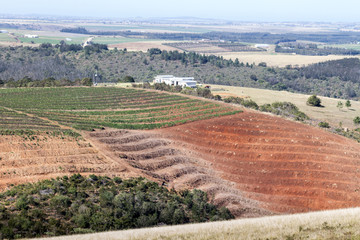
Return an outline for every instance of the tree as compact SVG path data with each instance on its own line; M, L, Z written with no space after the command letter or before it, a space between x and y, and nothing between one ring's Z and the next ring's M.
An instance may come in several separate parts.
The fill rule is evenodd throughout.
M91 78L83 78L81 81L81 85L86 86L92 86L93 84L93 82Z
M131 83L135 82L134 78L131 76L128 75L126 76L121 80L119 82Z
M250 79L254 81L257 81L258 79L256 75L255 74L251 74L253 75L250 75Z
M358 116L353 119L354 124L356 124L356 125L360 124L360 117Z
M343 103L340 101L338 101L337 106L338 109L339 107L339 111L342 107L343 109Z
M347 100L345 104L345 105L347 108L351 107L351 103L350 100Z
M321 102L320 98L319 98L315 95L313 95L309 97L307 101L307 104L311 106L319 107L321 106Z
M261 62L257 65L260 67L267 67L267 66L266 62Z

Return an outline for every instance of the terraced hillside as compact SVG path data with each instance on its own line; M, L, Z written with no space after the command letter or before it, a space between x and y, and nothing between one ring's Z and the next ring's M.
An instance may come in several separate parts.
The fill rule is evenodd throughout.
M129 177L142 175L138 170L128 164L113 157L111 153L95 146L87 139L83 139L73 128L90 130L107 126L118 128L133 128L148 129L174 125L238 112L232 108L208 102L176 95L140 90L120 88L81 88L42 88L0 89L0 190L9 185L70 174L76 173L89 174L104 174L111 176Z
M21 136L15 135L4 135L0 136L0 191L12 184L17 184L31 182L44 179L76 173L81 173L85 175L92 174L103 174L114 176L125 176L123 177L135 176L130 173L125 166L106 157L95 148L87 141L81 138L76 139L72 137L61 135L55 135L52 133L47 134L43 133L42 135L25 135Z
M158 132L127 130L99 130L91 133L86 136L89 139L99 148L107 151L110 156L123 164L140 170L142 175L155 180L170 188L174 188L180 190L198 188L208 193L211 197L214 204L218 206L224 206L230 209L235 216L242 217L250 217L268 215L272 212L263 209L258 202L248 198L240 191L234 188L231 183L222 179L218 172L209 167L209 163L200 156L196 156L186 148L184 149L181 142L162 137Z
M272 212L303 212L319 210L352 207L360 205L360 145L354 141L302 124L255 112L246 112L236 115L201 121L156 131L162 137L183 143L183 148L203 158L206 162L209 169L218 173L221 178L232 183L236 189L241 191L243 197L260 202L259 206ZM199 180L191 187L204 188L210 187ZM181 177L190 181L195 177L191 172ZM221 189L217 189L214 194L222 194ZM216 184L210 183L215 188Z
M212 102L189 98L182 96L142 90L114 88L44 88L42 89L10 89L0 90L1 118L5 120L0 126L2 131L6 132L8 128L16 130L31 128L40 130L41 134L32 136L1 136L0 154L1 174L0 188L12 183L17 183L79 172L86 174L92 173L122 176L143 176L174 189L197 188L206 191L216 205L228 207L236 217L249 217L267 215L277 213L288 213L359 206L360 198L360 167L360 145L354 141L299 123L293 122L269 115L247 111L242 113L234 108ZM51 133L64 131L73 128L93 131L82 131L83 139L52 136ZM20 119L18 125L9 125L11 119ZM145 132L139 129L152 129Z

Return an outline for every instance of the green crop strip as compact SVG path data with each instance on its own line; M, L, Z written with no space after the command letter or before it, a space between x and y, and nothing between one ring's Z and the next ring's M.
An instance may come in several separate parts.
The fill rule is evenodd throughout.
M41 129L48 131L60 129L58 126L37 117L42 117L59 123L60 124L83 130L90 130L94 128L108 127L132 129L150 129L173 126L189 122L220 116L238 113L230 108L214 103L166 93L152 92L140 89L116 88L103 88L74 87L70 88L34 88L0 89L0 106L7 107L13 109L19 110L25 113L32 113L34 117L8 110L4 108L0 107L0 129L32 129L36 130Z

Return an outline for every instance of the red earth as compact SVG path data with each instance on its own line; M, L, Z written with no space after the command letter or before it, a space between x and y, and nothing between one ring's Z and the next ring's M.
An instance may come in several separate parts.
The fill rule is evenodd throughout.
M220 175L222 179L228 181L248 199L255 200L259 207L274 213L290 213L360 206L360 144L352 140L325 131L321 129L269 115L250 111L246 111L235 115L200 121L173 127L152 131L165 138L173 141L185 151L206 161L212 170Z
M176 190L197 188L206 191L214 204L228 207L236 217L250 217L284 213L292 213L360 206L360 144L352 140L325 131L321 129L266 114L246 110L242 113L189 123L173 127L147 131L108 129L83 133L83 140L45 136L40 136L35 140L28 140L18 136L0 136L0 189L4 190L10 185L76 173L89 174L102 174L111 176L130 177L143 176Z

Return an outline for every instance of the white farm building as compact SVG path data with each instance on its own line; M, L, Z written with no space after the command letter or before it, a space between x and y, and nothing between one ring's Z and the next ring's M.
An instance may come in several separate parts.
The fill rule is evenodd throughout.
M187 87L196 88L196 86L197 82L195 81L193 77L175 77L172 75L159 75L157 76L156 76L153 82L156 83L164 83L168 85L177 86Z
M25 34L24 37L27 38L40 38L38 37L40 36L36 35Z

